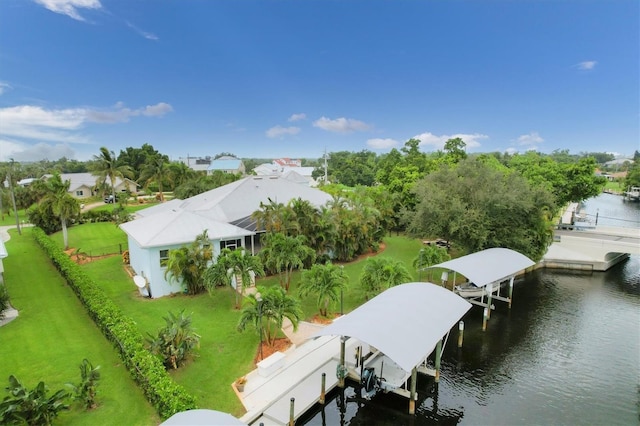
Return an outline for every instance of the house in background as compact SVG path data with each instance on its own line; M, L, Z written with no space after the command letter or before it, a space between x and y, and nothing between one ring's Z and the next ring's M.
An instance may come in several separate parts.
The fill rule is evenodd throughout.
M259 165L253 169L253 173L259 176L280 176L313 187L317 187L318 183L312 176L315 167L301 167L301 160L295 160L287 158L275 159L272 163L264 163ZM293 173L290 177L287 176Z
M206 173L212 161L212 157L208 156L202 157L192 157L189 156L185 157L179 157L177 160L185 164L193 170L199 172L204 172Z
M62 182L69 181L70 184L68 193L77 199L85 199L93 196L100 195L96 189L98 177L89 173L64 173L60 175ZM130 179L126 178L124 180L120 178L116 178L115 183L115 191L116 193L129 191L131 194L136 194L138 190L138 186L136 182ZM42 179L48 179L54 175L48 174L42 177ZM111 184L108 178L105 184L110 188Z
M231 173L236 174L240 173L244 175L245 173L245 166L243 162L239 159L235 157L229 156L223 156L216 159L212 160L207 170L207 174L211 174L216 171L221 171L225 173Z
M317 207L324 205L333 198L323 191L276 176L270 177L250 176L184 200L174 200L138 211L138 219L120 225L121 229L127 234L130 260L130 266L138 276L144 276L150 291L150 296L155 298L182 291L181 284L165 279L166 263L170 251L192 242L206 229L215 255L223 248L236 248L243 247L254 254L258 251L260 234L251 215L260 208L261 203L267 204L271 201L286 204L291 200L300 198Z

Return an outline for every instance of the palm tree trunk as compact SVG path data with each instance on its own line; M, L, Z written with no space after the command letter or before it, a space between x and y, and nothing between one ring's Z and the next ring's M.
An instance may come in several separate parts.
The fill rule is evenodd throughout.
M64 218L61 218L61 223L63 235L64 249L67 250L68 248L68 234L67 230L66 221Z

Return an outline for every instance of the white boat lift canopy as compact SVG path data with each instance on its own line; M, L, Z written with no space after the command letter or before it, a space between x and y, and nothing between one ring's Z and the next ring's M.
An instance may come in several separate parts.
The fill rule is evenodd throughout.
M470 309L471 304L450 291L435 284L419 282L413 282L391 287L351 312L333 322L312 337L333 335L338 336L353 337L374 347L394 362L405 371L409 373L432 353L438 343L462 317Z
M514 276L521 271L536 264L532 260L518 252L507 248L491 248L478 252L425 268L425 269L436 268L442 268L454 271L464 276L477 287L483 287L491 283L499 283Z

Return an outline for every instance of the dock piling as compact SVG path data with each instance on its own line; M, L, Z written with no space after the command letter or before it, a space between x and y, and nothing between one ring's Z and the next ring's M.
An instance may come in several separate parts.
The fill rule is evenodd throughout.
M482 331L486 331L486 330L488 315L489 308L484 308L483 317Z
M459 324L459 329L458 344L458 348L462 348L463 344L464 330L464 321L460 321Z
M319 401L319 403L324 405L325 401L325 395L326 389L325 391L326 381L326 373L323 372L321 378L321 391Z
M514 281L514 277L513 275L510 279L509 286L509 295L508 306L510 310L512 304L512 300Z
M439 382L440 370L441 365L442 347L442 340L438 340L436 347L435 369L435 383Z
M294 409L295 399L293 396L290 400L290 415L289 426L295 426L295 414Z
M345 336L341 336L340 341L340 362L338 368L340 372L338 376L338 385L341 389L345 387L345 374L346 370L345 363L345 344L346 340Z
M410 395L409 408L409 414L411 415L415 414L415 406L416 396L417 374L417 369L415 366L412 370L411 375Z

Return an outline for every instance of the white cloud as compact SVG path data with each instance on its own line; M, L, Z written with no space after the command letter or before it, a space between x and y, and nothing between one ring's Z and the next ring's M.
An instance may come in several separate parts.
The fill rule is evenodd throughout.
M399 145L399 142L396 140L388 138L384 139L380 138L375 138L367 140L367 146L373 149L387 149L392 148Z
M300 128L296 127L283 127L278 125L273 127L269 129L265 132L266 136L270 138L276 138L281 137L285 135L294 135L300 133Z
M292 122L298 121L306 119L306 114L302 113L297 113L299 114L292 114L287 121Z
M358 120L345 118L343 117L332 120L323 116L319 119L314 122L312 126L320 128L327 131L339 133L351 133L357 131L364 131L369 130L371 126L363 122Z
M458 138L462 139L466 145L466 149L476 148L481 146L480 140L488 139L488 135L478 134L463 134L441 135L435 135L429 132L426 132L415 136L412 138L420 140L420 146L431 146L435 149L442 150L447 140Z
M100 0L35 0L35 2L40 4L50 11L68 16L79 21L85 21L85 19L79 14L78 9L101 9L102 7Z
M592 70L597 65L597 61L584 61L575 65L578 69L583 70Z
M6 91L12 89L12 86L9 84L5 82L0 81L0 95L4 94Z
M544 142L544 139L537 133L539 132L533 132L524 135L520 135L516 140L517 144L519 145L534 146L543 142Z
M57 144L38 143L34 145L30 145L6 139L0 139L0 161L5 162L12 159L16 161L27 161L54 160L64 157L71 159L75 158L75 151L68 145L63 143Z
M148 32L145 31L139 28L128 21L125 21L126 25L130 28L137 32L138 34L147 39L152 40L159 40L159 39L155 34Z
M129 121L130 117L139 116L162 116L173 109L168 103L161 103L134 110L124 107L123 103L119 103L109 110L99 110L87 108L48 109L39 106L27 105L0 108L0 143L2 148L0 152L3 157L7 157L9 152L15 159L22 158L19 152L30 156L32 153L38 155L37 160L44 158L42 153L48 153L45 158L56 159L63 155L68 156L70 149L67 144L81 144L90 143L90 138L80 132L87 123L112 123ZM44 142L54 142L58 145L38 145ZM57 154L64 151L62 155Z

